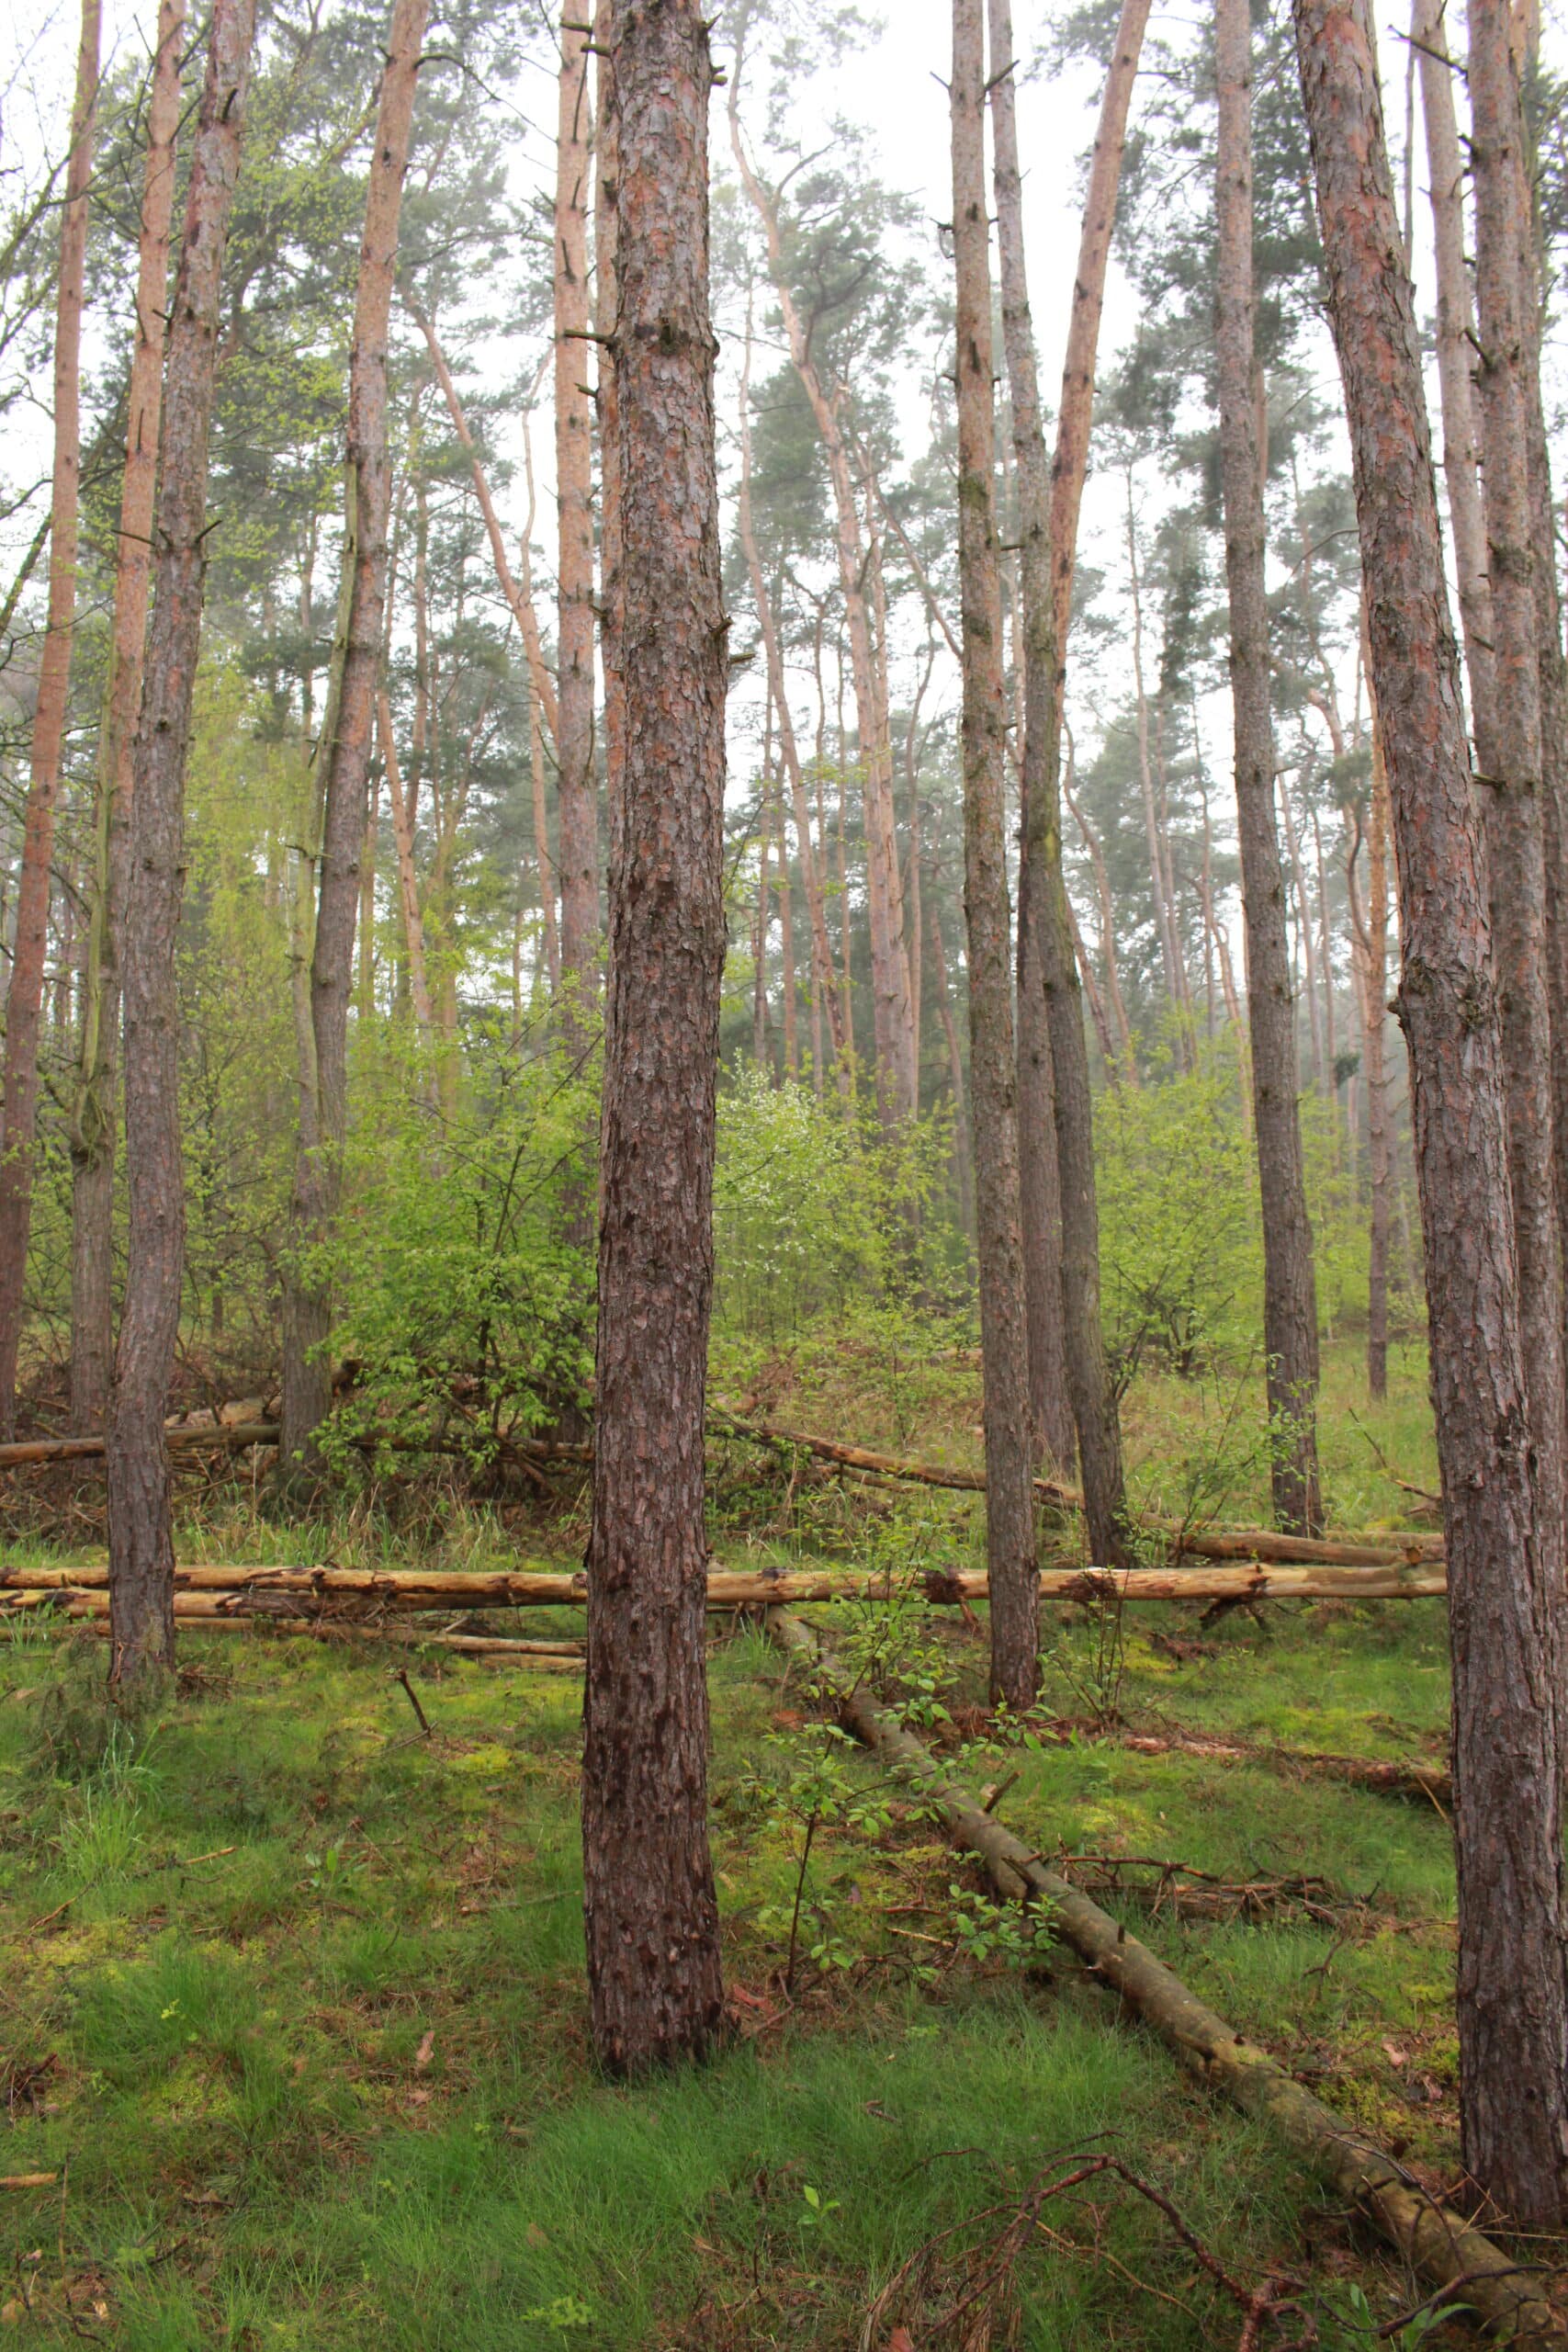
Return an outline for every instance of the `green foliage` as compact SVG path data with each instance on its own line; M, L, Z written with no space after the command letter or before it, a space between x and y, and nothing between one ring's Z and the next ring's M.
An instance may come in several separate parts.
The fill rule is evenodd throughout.
M334 1441L342 1450L357 1439L440 1443L485 1460L503 1435L526 1433L582 1396L591 1366L591 1269L587 1251L570 1241L570 1204L589 1182L584 1147L593 1106L593 1073L581 1071L546 1034L517 1040L496 1030L471 1029L455 1065L434 1062L406 1031L388 1027L377 1039L346 1159L344 1214L321 1261L340 1301L336 1344L355 1366L355 1386L335 1418Z

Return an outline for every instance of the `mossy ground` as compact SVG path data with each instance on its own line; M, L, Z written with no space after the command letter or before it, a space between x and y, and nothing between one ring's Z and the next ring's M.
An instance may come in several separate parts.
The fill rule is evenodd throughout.
M558 2347L854 2346L880 2287L935 2232L1016 2199L1055 2151L1111 2150L1169 2197L1238 2280L1289 2274L1328 2346L1349 2347L1404 2308L1422 2294L1255 2129L1195 2089L1064 1955L970 1954L960 1932L980 1883L856 1751L842 1766L851 1787L893 1804L885 1832L829 1824L815 1840L793 1996L783 1985L799 1839L777 1797L817 1749L809 1695L757 1632L715 1640L713 1827L735 2039L714 2064L627 2089L597 2079L586 2040L576 1824L580 1693L574 1675L487 1668L427 1652L410 1668L433 1729L424 1738L392 1673L409 1656L238 1633L186 1636L183 1683L136 1736L85 1737L100 1657L31 1631L0 1648L0 2013L9 2119L1 2169L59 2175L49 2189L0 2192L4 2322L40 2343L87 2334L138 2352L213 2346L360 2352L558 2352ZM958 1621L916 1627L915 1680L937 1679L947 1718L930 1726L972 1784L1007 1781L1002 1815L1044 1852L1162 1858L1235 1882L1325 1881L1316 1917L1288 1898L1228 1921L1108 1897L1208 1999L1435 2186L1457 2173L1450 1833L1438 1812L1256 1764L1131 1752L1087 1728L1096 1713L1273 1745L1429 1758L1442 1753L1447 1696L1440 1604L1279 1606L1198 1626L1194 1609L1130 1609L1118 1644L1084 1618L1051 1619L1045 1714L1078 1727L1029 1742L984 1717L984 1642ZM1154 2209L1103 2177L1043 2209L991 2340L1033 2347L1233 2346L1241 2322ZM715 1540L735 1560L849 1542L884 1565L970 1552L976 1516L967 1498L801 1489L750 1466L718 1489ZM342 1522L317 1547L463 1563L517 1550L493 1520L450 1509L435 1532ZM833 1421L829 1380L791 1405L824 1430L919 1446L956 1429L960 1372L935 1365L919 1410ZM1347 1438L1343 1478L1371 1518L1376 1480L1430 1482L1415 1408L1398 1396L1371 1429L1392 1468ZM1145 1491L1213 1437L1179 1393L1135 1400L1162 1436L1139 1466ZM280 1556L280 1539L233 1499L187 1532L184 1555ZM944 2289L902 2313L924 2352Z

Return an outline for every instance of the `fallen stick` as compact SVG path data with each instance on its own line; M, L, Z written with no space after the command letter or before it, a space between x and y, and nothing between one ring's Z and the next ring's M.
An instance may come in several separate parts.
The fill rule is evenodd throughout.
M265 1609L270 1597L297 1596L300 1601L364 1603L398 1613L457 1607L583 1606L587 1596L586 1577L525 1571L423 1573L274 1566L249 1569L192 1565L175 1571L175 1616L226 1618ZM1196 1570L1048 1569L1039 1572L1042 1600L1098 1606L1104 1601L1402 1600L1443 1598L1447 1577L1441 1566L1333 1569L1253 1563ZM795 1603L912 1599L938 1606L961 1607L988 1596L986 1572L931 1573L912 1585L885 1577L861 1578L815 1572L737 1572L719 1569L708 1574L708 1608L733 1609ZM0 1592L16 1595L13 1606L35 1606L51 1595L80 1614L107 1605L107 1568L0 1568Z
M1052 1871L962 1788L945 1779L931 1755L861 1690L849 1688L836 1676L836 1662L801 1622L776 1609L768 1623L782 1648L813 1665L846 1726L938 1804L953 1844L982 1860L999 1893L1017 1899L1044 1898L1060 1939L1157 2033L1183 2067L1224 2094L1247 2115L1268 2122L1328 2187L1366 2212L1406 2262L1438 2287L1447 2287L1488 2326L1511 2329L1516 2352L1541 2352L1568 2339L1537 2278L1453 2211L1427 2197L1392 2159L1362 2140L1262 2049L1250 2044L1086 1894Z
M58 2171L0 2176L0 2191L22 2191L53 2187L59 2180Z

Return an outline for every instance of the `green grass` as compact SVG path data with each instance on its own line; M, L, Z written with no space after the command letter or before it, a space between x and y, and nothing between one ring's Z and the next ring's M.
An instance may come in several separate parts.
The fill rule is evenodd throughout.
M40 2342L88 2327L135 2352L212 2346L458 2352L560 2346L853 2346L872 2297L931 2233L1018 2196L1051 2153L1084 2143L1116 2151L1164 2190L1237 2275L1255 2282L1272 2263L1304 2277L1326 2343L1340 2345L1348 2281L1364 2283L1381 2320L1404 2292L1254 2128L1188 2086L1156 2042L1123 2027L1062 1954L1042 1971L953 1958L952 1884L977 1885L913 1814L879 1837L824 1835L807 1890L807 1929L850 1964L804 1972L793 2006L780 1989L794 1849L765 1803L809 1733L779 1658L755 1635L723 1644L713 1657L715 1846L730 1982L744 2032L714 2065L626 2090L597 2080L586 2047L576 1823L579 1690L574 1680L426 1660L419 1685L435 1736L423 1740L384 1656L231 1634L186 1640L194 1679L133 1754L121 1740L84 1770L41 1726L76 1718L48 1694L63 1676L80 1711L100 1666L30 1637L0 1651L0 1908L9 1963L0 1997L12 2113L4 2169L59 2171L61 2186L0 2201L10 2318ZM1040 1848L1161 1855L1235 1879L1314 1873L1362 1903L1338 1929L1287 1911L1247 1925L1125 1914L1213 2001L1434 2178L1452 2165L1451 1870L1436 1813L1277 1772L1097 1746L995 1745L976 1712L984 1649L955 1625L942 1637L970 1781L1019 1772L1003 1814ZM1435 1609L1278 1611L1224 1622L1197 1653L1172 1659L1149 1641L1178 1611L1138 1613L1120 1694L1128 1719L1323 1742L1387 1753L1431 1742L1443 1710ZM1018 2273L1023 2346L1174 2347L1232 2342L1240 2327L1155 2212L1101 2181L1053 2207ZM1052 1659L1052 1700L1067 1710L1088 1669L1089 1634L1066 1629Z

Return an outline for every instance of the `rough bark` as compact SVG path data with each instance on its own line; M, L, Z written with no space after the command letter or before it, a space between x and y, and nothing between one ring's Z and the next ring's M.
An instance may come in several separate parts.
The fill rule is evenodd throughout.
M1272 1429L1274 1503L1280 1526L1310 1532L1322 1522L1314 1426L1319 1367L1315 1285L1299 1115L1296 1050L1283 880L1275 820L1264 518L1255 358L1251 127L1251 32L1247 0L1216 0L1218 286L1216 339L1237 803L1254 1112L1265 1260L1264 1333L1268 1400Z
M385 637L391 479L387 427L388 345L401 199L429 0L394 0L368 181L351 349L346 446L347 524L344 549L343 628L326 726L315 757L323 774L318 881L310 953L308 1035L301 1023L300 1126L297 1141L283 1290L281 1476L314 1479L321 1469L316 1433L331 1409L331 1288L318 1263L338 1212L347 1127L348 1012L378 683Z
M1023 697L1021 774L1021 855L1018 919L1018 1130L1031 1408L1038 1439L1056 1467L1070 1473L1077 1452L1068 1377L1062 1262L1062 1202L1055 1125L1055 1091L1035 904L1048 888L1041 868L1050 788L1048 775L1055 658L1050 556L1050 488L1028 292L1014 91L1010 0L991 0L989 20L995 187L1002 322L1020 516L1021 631L1019 656Z
M1470 777L1456 647L1449 614L1412 291L1404 266L1383 137L1373 35L1363 0L1296 0L1296 30L1335 332L1350 426L1373 676L1386 761L1399 885L1403 967L1398 1005L1409 1048L1449 1580L1459 1905L1458 2011L1463 2164L1506 2214L1522 2225L1561 2226L1568 2137L1568 1975L1564 1963L1557 1612L1562 1560L1544 1550L1538 1527L1508 1170L1505 1066L1488 920L1481 822Z
M129 1207L128 1272L107 1436L112 1683L126 1690L173 1663L174 1566L164 1408L178 1331L186 1224L178 1101L179 1006L175 952L184 877L185 774L204 596L209 433L215 393L223 261L239 161L254 29L254 0L215 0L191 165L178 272L170 315L161 435L152 606L135 752L123 970L125 1107Z
M564 0L561 18L557 164L554 212L554 400L558 539L558 639L560 717L557 736L561 968L564 981L587 1001L597 993L600 935L594 735L594 554L592 496L592 403L587 383L590 321L587 220L592 142L582 0Z
M13 948L6 1001L4 1072L0 1086L0 1438L14 1431L34 1169L40 1022L47 952L55 817L64 742L75 612L80 466L80 354L91 169L97 96L101 0L83 0L75 84L60 239L53 354L53 449L47 614L38 676Z
M984 141L986 78L984 0L953 0L951 104L958 448L958 540L963 658L962 739L966 915L969 953L970 1079L976 1172L987 1489L987 1547L991 1596L991 1691L1017 1712L1032 1707L1038 1691L1038 1603L1031 1470L1033 1453L1019 1196L1016 1075L1004 810L1006 738L1000 582L994 508L995 469L991 296Z
M707 110L714 73L698 0L614 0L611 14L618 305L611 358L619 512L617 567L607 582L606 656L622 698L623 731L611 741L609 960L602 1132L596 1408L583 1774L584 1905L593 2038L601 2064L618 2074L705 2051L721 2032L722 1996L716 1904L706 1832L707 1706L703 1650L705 1579L704 1403L713 1270L711 1210L720 986L725 946L722 844L728 625L723 610L713 398L716 345L708 311Z
M1551 542L1535 551L1529 463L1532 267L1520 198L1523 182L1522 117L1507 0L1471 0L1469 62L1480 341L1481 433L1495 692L1495 763L1482 787L1494 956L1506 1075L1520 1334L1535 1453L1536 1525L1544 1557L1562 1562L1565 1535L1565 1425L1562 1290L1554 1159L1551 1012L1548 992L1545 830L1537 571L1551 564Z
M185 17L184 0L161 0L150 96L139 244L135 333L126 404L126 440L116 562L113 627L97 765L94 883L82 1044L71 1139L73 1175L71 1370L71 1428L77 1434L103 1427L113 1374L113 1215L118 1080L119 973L126 900L136 725L141 698L151 578L176 137L180 108L180 52Z

